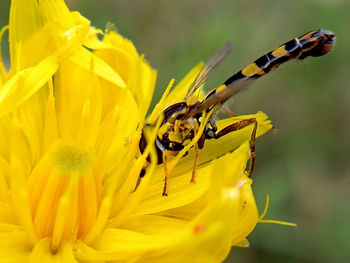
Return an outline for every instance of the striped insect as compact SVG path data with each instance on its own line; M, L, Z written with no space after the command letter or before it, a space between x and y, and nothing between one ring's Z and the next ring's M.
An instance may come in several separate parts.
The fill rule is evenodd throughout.
M291 40L262 56L230 77L221 85L207 95L203 101L198 101L196 92L208 78L216 67L218 67L231 51L232 46L229 42L221 48L211 57L190 86L186 95L183 101L170 106L163 111L163 119L160 127L158 130L155 145L157 153L157 162L164 165L164 183L163 196L167 196L167 184L168 176L166 164L167 153L171 153L176 154L192 141L197 133L203 119L204 114L211 114L211 116L205 125L204 130L199 140L194 144L195 152L194 168L192 174L191 182L195 182L195 173L198 160L199 150L203 148L206 140L217 139L231 132L239 130L253 124L253 128L250 139L250 158L248 174L251 175L254 169L255 155L255 140L258 123L255 118L246 119L232 124L218 131L216 125L217 113L223 111L230 115L229 101L236 94L247 87L255 80L263 76L272 71L285 62L295 59L302 60L310 56L314 57L321 56L329 52L335 44L335 36L332 32L322 29L313 31ZM139 145L141 153L144 152L147 142L143 133ZM137 185L139 184L142 176L144 176L146 167L142 171Z

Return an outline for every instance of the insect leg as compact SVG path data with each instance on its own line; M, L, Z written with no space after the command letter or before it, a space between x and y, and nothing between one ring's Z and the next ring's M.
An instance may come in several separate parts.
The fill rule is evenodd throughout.
M250 152L251 156L250 157L250 161L248 175L250 177L253 171L255 162L255 143L257 128L258 123L255 118L253 119L254 125L253 130L251 135L250 146Z
M167 188L168 174L166 160L166 152L164 151L162 151L162 158L164 170L164 184L162 196L166 196L168 195L167 192Z
M140 184L142 179L144 176L146 172L146 168L144 166L141 171L139 176L138 177L135 187L132 193L136 191Z
M195 143L194 147L195 149L195 153L194 168L193 166L191 181L189 182L194 183L197 181L195 179L196 169L198 162L199 152L199 148L198 143Z
M237 115L232 112L226 105L223 105L222 109L224 110L229 117L236 117Z
M237 122L230 125L221 130L217 133L216 133L214 138L218 139L219 138L231 132L242 129L252 124L254 124L254 125L250 140L250 160L248 173L249 177L252 173L254 168L255 160L255 141L258 123L255 118L250 118L252 119L248 119Z

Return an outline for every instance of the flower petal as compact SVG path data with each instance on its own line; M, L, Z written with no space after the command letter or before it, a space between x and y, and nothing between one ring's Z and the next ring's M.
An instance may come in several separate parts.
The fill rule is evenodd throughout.
M106 63L98 57L86 49L81 47L70 57L70 60L81 67L86 69L88 71L91 63L91 60L94 60L94 72L99 76L109 81L115 85L120 88L125 88L126 85L124 81L117 72Z
M127 86L133 94L138 104L142 108L140 109L145 115L151 101L156 79L156 71L150 67L148 63L144 60L143 56L139 56L136 49L131 41L122 37L115 32L111 31L105 34L102 42L92 41L88 41L87 45L95 50L96 55L103 59L103 61L107 62L116 72L120 73Z
M197 170L197 179L195 184L190 182L192 170L177 177L168 176L168 196L166 197L162 196L162 192L164 184L163 180L164 176L163 166L159 166L157 170L155 171L149 188L145 194L142 201L135 209L135 214L146 214L155 213L178 207L183 206L192 202L199 198L208 188L210 181L211 166L202 167Z
M229 251L230 247L231 232L227 231L228 223L232 224L232 220L238 211L237 206L239 198L238 191L233 190L228 192L223 192L222 201L215 206L211 206L203 215L193 222L183 225L183 227L166 233L157 233L152 235L121 229L106 229L94 243L89 247L80 242L78 246L77 258L81 260L112 260L115 262L124 262L133 259L133 262L164 262L165 258L167 262L217 262L223 260Z
M75 26L75 22L71 12L70 11L63 0L41 0L36 2L38 2L38 11L43 22L43 24L50 22L56 21L57 22L61 25L66 28L70 28Z
M0 88L4 82L5 82L7 73L3 62L2 55L2 39L7 29L8 31L8 26L4 26L0 31Z
M164 107L165 108L175 103L183 101L185 97L190 86L193 82L199 73L202 68L204 67L204 63L200 62L202 63L199 63L182 79L170 93L167 98Z
M27 234L21 231L12 229L8 229L8 231L0 231L0 254L1 262L11 263L23 262L27 262L32 248L32 245L28 241Z
M54 0L44 0L40 1L32 0L17 0L11 2L10 17L9 41L10 45L11 69L18 70L28 67L34 66L38 61L37 56L44 56L42 54L46 54L47 48L47 40L57 41L57 37L61 37L61 34L71 28L78 26L88 28L89 26L84 19L80 25L75 25L73 20L67 7L63 0L52 1ZM50 34L39 41L35 41L38 46L34 48L30 45L25 45L43 26L48 24L51 25ZM27 63L31 60L35 62L31 64Z
M188 222L185 220L167 216L159 215L142 215L131 218L118 227L119 228L126 229L142 233L149 234L156 234L167 233L177 231L183 227L185 227Z
M18 220L16 216L15 212L12 206L3 202L0 202L0 222L6 224L18 224Z
M0 91L0 117L12 111L20 105L30 97L48 81L56 71L58 67L57 60L56 56L49 56L34 67L18 72L15 76L5 83Z
M19 0L15 1L12 1L10 11L9 27L10 25L9 34L10 55L11 61L11 67L18 68L19 55L18 48L21 42L22 44L33 35L41 26L40 16L38 12L38 2L33 0Z
M29 263L46 262L51 263L78 263L73 253L71 244L68 242L63 243L58 251L54 251L54 254L50 249L50 240L49 238L46 238L39 240L35 245L30 255Z
M11 111L20 105L29 98L49 80L57 70L59 62L68 57L80 46L81 46L86 35L85 29L80 27L75 27L65 32L62 40L66 41L49 55L34 66L29 68L25 68L17 73L5 83L0 91L0 117ZM48 27L43 30L40 30L40 34L45 38L46 38Z

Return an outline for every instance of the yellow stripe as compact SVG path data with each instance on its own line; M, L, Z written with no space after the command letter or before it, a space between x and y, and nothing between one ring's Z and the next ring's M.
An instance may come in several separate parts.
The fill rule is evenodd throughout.
M226 90L226 85L220 85L216 90L216 92L220 92L224 90L225 88Z
M242 74L247 77L248 77L255 74L263 75L265 73L254 63L252 63L250 64L242 70Z
M273 50L271 54L275 57L280 57L288 54L289 52L285 49L285 45L281 46Z
M316 32L314 31L312 31L308 33L300 38L300 40L308 40L312 39L312 34ZM298 39L298 43L299 41L299 39L297 38L295 39Z

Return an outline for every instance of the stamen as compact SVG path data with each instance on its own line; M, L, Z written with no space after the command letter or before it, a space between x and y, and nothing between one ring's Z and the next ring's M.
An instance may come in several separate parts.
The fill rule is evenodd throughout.
M51 249L53 252L57 251L63 240L74 239L83 239L91 229L96 220L101 198L99 188L96 179L91 167L92 153L88 150L66 141L58 141L53 144L34 169L28 181L27 185L32 213L34 227L39 237L51 237Z
M263 213L259 216L258 221L258 223L269 223L282 225L287 226L291 226L296 227L297 225L295 223L283 221L279 220L265 219L264 218L267 213L269 205L269 195L267 195L266 198L266 202L265 207Z

